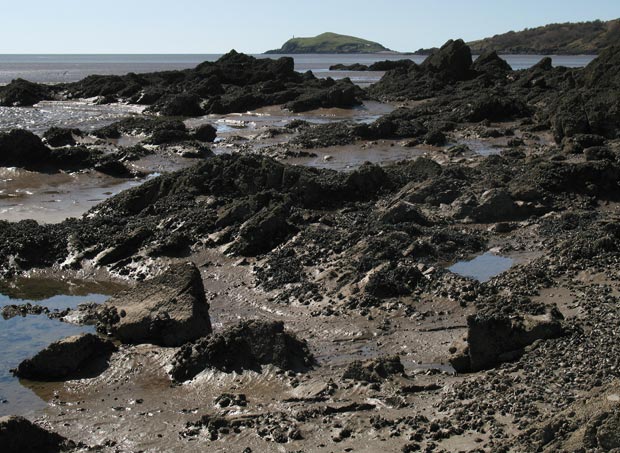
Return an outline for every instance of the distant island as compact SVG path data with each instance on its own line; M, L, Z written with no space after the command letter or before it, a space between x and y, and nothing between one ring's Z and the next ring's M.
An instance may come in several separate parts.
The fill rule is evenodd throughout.
M293 38L289 40L279 49L271 50L264 53L268 54L334 54L391 53L395 53L381 44L355 37L337 34L327 32L314 37L309 37Z
M527 29L518 32L512 31L487 38L467 43L473 54L480 54L485 51L494 51L505 54L538 54L549 55L554 54L561 55L598 54L603 49L620 41L620 19L605 21L598 20L587 22L551 24L535 28ZM421 55L431 54L435 49L420 49L414 53Z

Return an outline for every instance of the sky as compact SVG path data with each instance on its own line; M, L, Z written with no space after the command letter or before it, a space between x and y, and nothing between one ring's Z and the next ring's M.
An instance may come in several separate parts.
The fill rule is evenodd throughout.
M378 42L393 50L408 51L441 45L450 38L461 38L467 41L491 36L495 34L559 22L614 19L620 17L620 0L469 0L380 0L371 2L364 0L253 0L216 1L204 0L0 0L0 53L222 53L232 49L248 53L260 53L280 46L292 36L313 36L327 31L356 36Z

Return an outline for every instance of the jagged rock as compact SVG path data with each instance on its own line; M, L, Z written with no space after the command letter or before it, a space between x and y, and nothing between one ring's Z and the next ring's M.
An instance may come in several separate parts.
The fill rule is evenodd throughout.
M13 416L8 416L4 417L0 417L0 445L3 453L56 453L74 447L73 443L58 434L50 432L34 424L23 417Z
M468 331L466 343L459 343L452 348L454 352L450 362L457 372L473 372L490 368L502 362L513 360L521 355L524 348L538 340L544 340L560 337L564 332L561 322L564 317L556 310L550 310L544 315L532 315L528 314L512 318L504 315L494 314L479 314L468 317Z
M363 362L361 361L355 361L349 364L343 375L343 379L350 379L358 381L374 383L383 381L394 375L404 375L404 368L398 355L392 357L384 357Z
M179 346L187 342L195 340L211 333L211 324L209 314L209 306L206 299L200 271L190 262L170 266L162 275L140 283L134 288L120 293L101 306L98 313L99 322L98 330L109 334L124 343L133 344L149 343L164 346Z
M92 334L82 334L64 339L53 343L29 359L24 360L12 373L18 377L38 381L52 381L69 379L78 375L97 359L106 360L116 348L113 343Z
M206 368L213 368L227 372L249 370L260 370L260 365L274 365L283 370L303 371L313 365L313 360L306 343L284 330L284 324L280 322L274 322L253 320L243 322L214 335L183 346L173 359L171 373L172 378L178 382L190 380Z
M486 73L496 77L500 74L512 71L512 69L510 65L498 55L496 51L485 51L477 58L472 67L476 71Z
M471 76L472 57L470 48L465 44L463 40L460 39L456 40L449 40L437 51L428 56L420 66L420 68L430 71L438 75L442 78L453 80L465 80Z

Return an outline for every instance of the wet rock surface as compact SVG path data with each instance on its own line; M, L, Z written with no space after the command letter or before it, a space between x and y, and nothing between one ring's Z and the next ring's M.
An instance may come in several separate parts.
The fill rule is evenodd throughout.
M94 361L105 362L116 349L113 343L92 334L84 334L67 338L54 343L41 351L33 357L22 362L13 372L17 377L38 381L66 380L84 374Z
M131 289L114 297L97 309L98 322L97 327L100 332L109 334L124 343L133 344L147 343L165 346L179 346L187 342L192 341L211 333L211 323L209 315L209 306L205 298L205 292L199 270L191 263L183 263L172 266L155 278L139 283L135 289Z

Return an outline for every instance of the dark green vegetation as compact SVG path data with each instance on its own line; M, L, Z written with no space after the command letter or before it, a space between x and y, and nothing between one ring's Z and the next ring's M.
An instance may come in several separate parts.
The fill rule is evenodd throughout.
M293 38L289 40L279 49L267 51L266 54L310 54L319 53L326 54L349 53L370 53L389 52L389 49L378 43L350 36L327 32L314 37L304 38Z
M529 28L518 32L512 31L468 43L473 53L478 54L489 51L507 54L575 55L580 54L598 54L605 48L620 42L620 19L605 22L599 20L588 22L552 24L534 28ZM422 54L428 54L433 49L421 49L415 53Z

